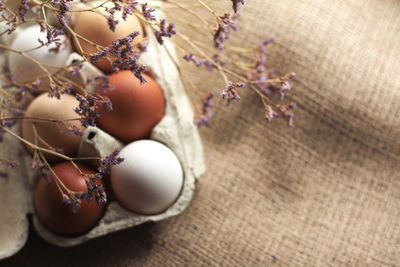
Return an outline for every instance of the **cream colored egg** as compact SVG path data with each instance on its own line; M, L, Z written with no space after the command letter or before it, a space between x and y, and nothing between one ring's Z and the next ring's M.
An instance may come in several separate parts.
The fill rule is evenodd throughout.
M81 139L81 136L75 134L68 131L68 127L76 127L82 131L84 128L79 120L70 120L71 119L78 119L81 117L73 110L80 105L73 95L62 95L60 99L54 98L49 98L47 93L43 93L34 99L30 104L25 112L25 117L34 118L37 119L24 119L22 122L22 137L32 143L44 148L49 148L48 145L55 149L63 149L66 156L74 157L78 150ZM47 153L45 153L46 158L49 162L53 163L61 160L61 158ZM66 124L51 122L49 119L61 121L69 120ZM33 149L28 146L28 148L32 153ZM35 135L35 128L37 133Z
M11 47L12 48L19 51L24 51L28 57L14 52L10 52L8 58L8 64L10 71L19 84L35 81L37 78L46 74L37 62L41 63L50 73L54 73L61 67L63 67L72 51L71 45L68 39L63 35L58 36L62 44L57 53L50 50L56 47L56 45L52 44L48 46L43 46L37 49L34 49L40 46L39 39L47 43L46 32L40 32L40 26L36 24L21 30L12 42ZM42 90L48 90L48 78L42 78Z
M122 12L115 12L115 20L119 20L114 32L109 27L106 17L98 13L86 11L88 12L80 12L74 20L74 24L73 28L75 32L90 41L103 47L108 47L112 45L112 42L119 38L123 38L138 30L140 34L133 40L133 44L138 44L143 42L143 29L139 19L134 15L128 15L125 22L122 17ZM98 53L98 50L93 45L86 41L81 39L77 42L75 38L73 40L76 51L81 54L85 53L90 54ZM110 63L108 60L103 58L98 61L95 65L106 73L110 73L113 71Z
M113 167L111 177L111 182L113 191L119 203L126 208L134 212L145 214L154 214L161 213L173 204L179 195L183 185L183 171L180 162L175 154L166 146L158 142L150 140L142 140L131 143L122 149L120 155L124 160L121 164Z

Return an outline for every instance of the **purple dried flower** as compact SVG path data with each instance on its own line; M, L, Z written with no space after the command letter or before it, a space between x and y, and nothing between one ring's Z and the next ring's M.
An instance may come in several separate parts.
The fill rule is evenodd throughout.
M31 7L31 11L34 16L35 16L35 20L37 21L41 19L42 17L41 7L40 5L36 5L36 6Z
M160 27L159 31L155 31L154 33L157 40L160 45L163 45L164 42L163 37L167 37L170 38L177 33L174 23L169 23L168 25L165 19L162 19L160 22L159 27Z
M116 26L119 22L119 21L114 19L114 14L109 14L111 15L107 17L107 22L110 29L114 32L115 32Z
M71 11L70 5L66 3L68 2L66 1L70 1L68 0L61 0L59 1L60 5L60 9L61 11L66 13L67 12Z
M138 2L136 1L130 0L126 0L124 4L122 15L122 17L124 21L126 20L128 15L132 15L134 9L135 11L138 4Z
M264 118L265 118L267 122L271 122L273 119L278 117L278 113L275 112L270 105L265 105L265 113Z
M215 114L212 110L213 105L212 102L213 98L217 95L214 93L210 93L205 99L204 103L203 104L202 114L198 115L194 122L198 127L207 126L208 126L211 119Z
M138 44L137 43L136 50L139 53L147 52L147 48L149 41L149 39L147 39L142 42Z
M120 0L112 0L112 2L114 5L115 6L108 11L110 12L121 11L122 9L122 7L120 3L124 2Z
M70 68L69 73L74 76L78 74L83 67L83 64L82 63L78 65Z
M39 24L42 32L45 31L46 33L47 42L44 41L39 38L38 37L38 42L43 46L47 46L47 47L51 44L56 45L52 47L48 50L51 52L58 53L61 48L63 45L60 38L57 37L64 34L65 36L65 32L62 28L61 30L46 24L42 25L43 24Z
M130 34L124 38L123 39L117 38L112 44L112 49L111 51L114 56L118 58L125 58L129 56L129 54L133 53L135 52L133 47L131 43L140 33L137 31Z
M218 54L214 54L212 58L215 64L216 64L222 67L222 66L226 65L227 61L222 59L220 59L220 55Z
M91 54L90 58L95 64L101 58L108 57L113 59L112 66L115 73L117 73L121 70L129 70L143 83L147 81L142 74L148 69L139 63L139 59L142 52L146 49L145 44L135 50L132 44L133 41L140 33L136 31L121 39L118 38L113 42L111 48L107 47L102 51L96 54Z
M70 206L72 205L72 201L71 201L70 197L63 193L62 196L62 200L66 205Z
M192 62L197 66L195 67L199 67L203 65L204 65L208 68L210 68L211 66L211 70L213 65L214 66L210 61L206 59L198 60L196 56L192 53L182 56L188 62Z
M91 202L93 199L93 195L94 195L96 202L99 206L106 203L107 201L107 196L105 192L104 188L102 184L97 184L96 181L102 178L100 174L95 174L93 175L89 175L89 180L86 180L86 183L88 191L80 195L81 199L85 199L88 201L86 202Z
M100 58L102 58L106 57L106 55L110 52L110 48L108 47L105 48L101 51L95 54L90 55L90 59L93 63L97 63Z
M7 162L7 166L9 166L11 168L15 168L19 166L20 164L21 163L15 160L10 160Z
M6 68L8 67L3 66L2 70L5 75L8 81L9 80L13 85L17 85L17 81L15 76Z
M292 127L293 125L293 118L294 114L293 110L297 107L297 104L295 102L291 102L291 103L284 105L279 105L279 104L276 106L280 115L287 121L289 127Z
M13 126L17 123L17 120L13 119L14 118L15 118L22 114L24 112L20 109L16 108L8 108L4 115L10 118L5 119L0 119L0 126L3 127L7 127L9 128Z
M87 80L86 84L96 84L98 90L100 95L103 96L104 96L106 92L109 92L116 88L110 84L109 77L108 75L101 75L95 77L94 80Z
M29 91L29 87L25 85L21 86L20 85L17 89L16 93L14 95L14 99L18 102L20 102L26 94L26 91Z
M37 169L38 171L39 176L43 178L49 183L51 180L51 174L49 169L47 165L43 163L36 157L34 157L34 158L32 161L32 167L33 169Z
M120 150L116 149L110 154L110 155L103 158L99 167L98 170L100 174L111 174L111 170L114 165L117 165L124 161L124 159L120 157L119 156Z
M83 136L83 133L81 129L74 125L70 126L72 125L65 125L67 128L68 132L72 133L78 136Z
M79 192L74 194L73 193L70 197L65 194L63 194L63 202L69 206L70 208L71 206L71 210L73 213L77 213L81 207L81 201Z
M225 99L226 101L226 105L231 105L229 104L233 101L235 101L235 102L240 100L240 97L236 90L238 88L240 88L244 86L245 84L241 82L237 82L233 83L230 81L229 80L226 88L221 94L222 99Z
M200 67L202 64L202 62L198 60L196 56L192 53L188 54L187 54L182 57L188 62L192 62L198 67Z
M15 160L9 160L1 158L0 159L0 163L4 164L11 168L15 168L19 166L21 164L17 161Z
M68 82L66 82L59 85L55 85L54 83L50 83L50 90L48 94L49 97L51 98L55 97L58 99L60 99L62 94L67 94L71 93L72 84Z
M290 91L291 89L291 87L289 81L295 78L296 77L296 73L291 73L276 79L276 81L271 83L272 86L278 90L279 90L280 98L283 99L284 99L285 93L286 91Z
M260 50L259 52L265 56L266 54L266 49L268 45L274 42L274 38L270 37L268 38L264 41L262 42L260 46Z
M230 30L232 29L236 31L238 30L237 26L233 22L240 16L237 14L232 16L230 13L226 13L222 16L219 16L217 22L217 26L214 32L213 40L214 42L214 46L218 51L221 54L224 48L224 42L230 38Z
M188 54L185 54L183 58L188 62L192 62L198 67L204 66L207 70L211 72L213 69L217 68L216 65L223 66L227 63L226 62L225 60L220 60L218 54L216 54L212 57L212 61L206 59L202 59L200 60L192 53Z
M143 16L149 20L150 21L155 21L156 19L156 18L152 13L156 10L153 8L149 8L147 3L141 5L142 7L142 12Z
M1 19L0 21L5 21L8 28L7 33L9 35L16 30L17 26L17 20L18 16L16 15L11 15L7 16L6 12L1 12L1 16L0 14Z
M105 192L104 188L102 184L96 184L93 190L93 194L94 192L96 202L99 206L106 203L107 201L107 196Z
M290 90L289 80L295 77L294 73L289 74L280 78L274 79L273 78L275 75L275 70L266 68L265 64L267 60L266 51L267 46L275 40L272 38L268 38L260 44L256 55L256 59L255 63L253 67L253 71L247 75L248 79L255 83L251 83L256 87L263 93L268 96L270 96L273 89L278 90L281 97L283 99L285 91Z
M102 179L102 175L99 173L94 173L96 174L89 175L89 178L91 182L95 182Z
M69 23L68 22L66 15L63 15L57 14L57 17L61 25L65 26Z
M26 13L29 9L28 0L21 0L21 3L18 8L17 12L19 17L21 18L22 22L26 22L26 18L25 17Z
M93 199L93 195L89 195L88 192L82 192L79 196L80 199L82 200L86 199L86 200L88 203L92 201Z
M66 14L71 11L71 7L70 6L67 2L69 2L72 0L53 0L49 2L52 6L56 8L56 16L62 26L66 26L68 23L67 15Z
M106 203L107 201L107 197L104 188L102 184L98 184L95 182L101 179L102 179L102 175L98 173L90 175L86 175L89 179L85 181L87 186L88 191L83 196L82 194L82 198L87 198L85 199L89 202L93 200L93 194L94 194L96 201L99 206Z
M235 13L238 13L240 6L241 5L242 5L246 2L243 0L231 0L233 5L233 9Z
M99 110L101 106L106 106L108 110L112 111L112 105L110 99L106 97L99 98L93 95L88 95L85 97L77 93L76 98L79 102L79 107L75 108L74 111L81 116L81 122L84 127L92 126L96 126L96 119L103 113Z
M42 84L42 80L38 79L36 80L35 81L31 83L31 87L32 91L37 91L35 90L39 89L40 85Z

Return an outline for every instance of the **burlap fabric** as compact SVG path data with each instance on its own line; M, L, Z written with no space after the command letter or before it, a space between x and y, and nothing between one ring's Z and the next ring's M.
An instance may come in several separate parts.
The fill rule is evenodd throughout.
M400 264L400 57L400 0L341 1L249 0L242 13L242 30L238 41L249 47L254 46L266 36L274 36L278 42L270 48L269 62L283 72L295 71L299 74L291 97L299 103L294 128L289 130L281 121L267 126L263 120L263 108L256 95L242 90L242 101L229 109L220 104L216 109L218 114L210 128L201 130L206 152L208 171L199 182L194 200L185 212L179 216L156 224L149 224L110 235L77 247L65 249L53 247L42 240L32 231L25 247L16 255L0 263L13 266L83 266L270 266L395 266ZM215 87L214 81L192 69L187 72L197 84Z

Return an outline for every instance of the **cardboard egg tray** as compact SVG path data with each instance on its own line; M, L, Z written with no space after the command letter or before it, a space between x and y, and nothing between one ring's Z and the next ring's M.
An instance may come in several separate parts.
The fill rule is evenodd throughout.
M37 176L31 167L32 156L27 153L22 143L15 138L7 134L3 134L3 140L0 144L0 157L4 158L17 159L23 164L14 170L0 164L0 207L2 211L0 217L0 259L13 255L20 250L27 240L29 228L27 214L32 214L34 227L40 236L52 244L65 247L74 245L123 229L129 228L150 221L160 221L179 214L187 207L194 193L196 179L204 172L205 168L202 143L197 129L193 123L193 112L174 61L177 62L174 47L167 39L162 47L149 35L150 40L147 52L142 54L141 63L148 66L153 77L163 90L166 103L165 116L153 130L150 138L162 142L175 152L180 160L184 171L184 184L180 195L172 206L160 214L152 215L135 214L123 208L115 201L108 203L104 216L92 230L83 235L75 237L69 237L58 235L48 230L38 219L34 214L33 201L33 194ZM110 154L114 149L123 147L122 143L100 129L95 127L88 127L85 132L79 150L79 156L104 156ZM79 77L85 80L101 73L96 67L86 61ZM6 65L7 55L6 51L0 51L0 64ZM80 55L73 53L66 64L67 67L74 59L81 59ZM11 43L11 37L0 41L7 44ZM18 124L13 130L19 132ZM156 4L152 0L152 5ZM171 54L175 59L171 59Z

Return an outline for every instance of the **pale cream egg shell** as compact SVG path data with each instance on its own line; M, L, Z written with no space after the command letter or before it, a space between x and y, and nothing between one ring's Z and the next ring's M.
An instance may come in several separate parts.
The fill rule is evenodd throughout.
M77 153L82 137L71 132L70 133L65 125L48 121L41 121L33 119L24 119L22 122L22 137L28 141L39 146L39 147L48 148L48 146L43 142L47 142L51 147L56 148L63 149L66 155L73 158ZM43 93L35 98L28 107L24 115L28 117L59 120L78 119L81 117L73 110L80 105L78 101L74 96L65 94L61 96L60 101L56 98L49 98L47 93ZM48 153L44 153L47 160L52 163L62 160L60 157ZM79 120L72 120L67 123L70 127L74 126L83 131L84 128ZM37 133L44 141L42 141L36 137L33 126L35 125ZM33 149L29 146L27 146L29 151L33 153Z

